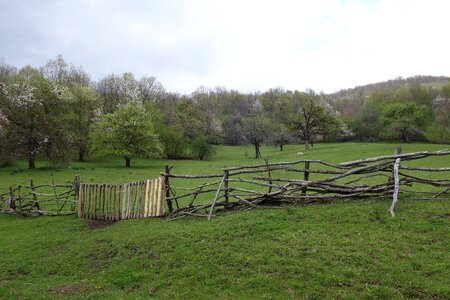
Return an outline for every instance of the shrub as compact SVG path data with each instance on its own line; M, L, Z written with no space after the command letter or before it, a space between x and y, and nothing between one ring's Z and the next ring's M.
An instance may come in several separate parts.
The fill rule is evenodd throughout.
M170 127L164 127L159 130L160 137L162 144L163 142L165 156L170 159L183 158L186 154L187 144L186 140L183 135L181 128L175 126Z
M191 147L192 155L196 158L203 160L213 155L214 154L214 150L212 146L209 142L207 137L199 136L192 141Z

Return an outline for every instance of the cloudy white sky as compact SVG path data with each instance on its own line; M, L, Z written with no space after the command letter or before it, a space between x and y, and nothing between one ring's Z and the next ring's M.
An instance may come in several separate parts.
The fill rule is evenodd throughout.
M307 88L328 92L402 76L423 75L450 75L450 0L308 0L275 0L271 1L257 0L76 0L0 0L0 55L7 63L20 67L28 64L39 66L60 54L69 62L82 66L96 81L111 73L133 72L137 76L153 75L170 91L191 92L201 85L213 87L218 85L247 92L264 91L272 87L303 90Z

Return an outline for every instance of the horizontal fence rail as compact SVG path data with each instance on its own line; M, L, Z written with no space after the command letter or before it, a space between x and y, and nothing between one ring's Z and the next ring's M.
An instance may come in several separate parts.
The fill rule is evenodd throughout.
M51 184L45 184L35 185L32 179L24 183L18 185L0 189L0 212L11 214L17 214L27 216L52 215L52 216L61 215L75 214L78 200L77 198L78 192L77 188L80 176L76 176L72 184L55 184L54 180Z
M432 152L425 151L401 154L401 149L397 149L396 154L369 158L335 164L316 160L298 160L290 162L269 163L254 165L232 167L222 169L223 173L194 175L190 174L175 174L171 173L172 166L166 166L166 172L161 174L165 179L168 192L166 196L168 203L174 202L176 210L170 210L169 219L175 219L190 215L211 218L214 208L229 209L246 209L258 207L262 205L301 204L327 202L339 199L358 198L356 199L396 197L399 193L421 195L428 195L430 200L442 197L449 198L450 182L449 176L442 179L433 179L430 174L450 171L450 167L436 168L412 167L399 165L405 162L433 156L441 156L450 154L449 150L443 150ZM412 184L416 185L432 187L432 190L411 190ZM394 208L397 201L394 198L390 213L394 216ZM183 186L177 186L178 180L183 180ZM422 177L419 172L431 172ZM186 185L186 180L192 180L192 185Z

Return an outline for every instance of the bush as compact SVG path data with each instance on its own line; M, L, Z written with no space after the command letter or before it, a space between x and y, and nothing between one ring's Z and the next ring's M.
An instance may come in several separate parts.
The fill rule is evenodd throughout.
M212 146L209 142L207 137L200 136L195 138L191 145L191 147L192 155L196 158L203 160L213 155L215 151L214 150Z
M163 144L164 148L164 153L167 158L172 159L181 158L185 157L186 153L187 145L186 139L184 137L180 128L175 126L170 127L164 127L159 130L160 139Z
M443 125L437 124L433 124L427 128L425 135L428 141L435 143L449 144L450 142L450 128L447 127Z

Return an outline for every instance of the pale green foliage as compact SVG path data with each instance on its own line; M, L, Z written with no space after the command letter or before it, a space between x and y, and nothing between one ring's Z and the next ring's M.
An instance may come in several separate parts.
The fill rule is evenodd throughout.
M126 161L127 166L129 166L129 161L133 158L140 157L149 158L153 158L161 156L163 148L157 135L154 130L154 126L150 115L144 109L140 108L134 104L129 104L121 107L114 113L104 115L98 123L91 135L91 141L92 151L99 155L115 155L123 157Z
M406 142L419 138L425 134L423 130L426 116L424 112L427 108L423 105L419 105L410 102L408 103L393 103L382 107L381 112L380 119L383 129L382 133L380 135L385 138L392 139L402 138Z
M94 89L77 85L70 86L70 94L71 94L69 102L70 111L66 116L66 121L70 127L71 144L77 149L79 156L79 161L84 161L84 156L88 150L88 137L98 114L98 110L100 107L100 101Z

